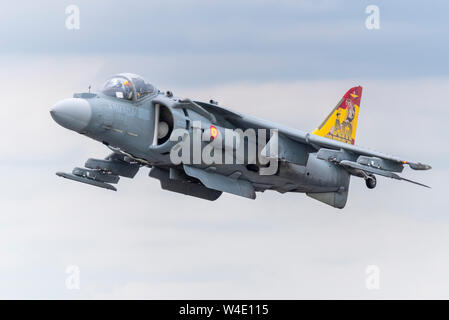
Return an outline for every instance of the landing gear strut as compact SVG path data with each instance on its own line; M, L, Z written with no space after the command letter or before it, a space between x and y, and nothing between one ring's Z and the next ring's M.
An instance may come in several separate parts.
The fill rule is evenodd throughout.
M367 188L372 189L374 189L376 187L377 181L375 176L370 174L365 177L365 181Z

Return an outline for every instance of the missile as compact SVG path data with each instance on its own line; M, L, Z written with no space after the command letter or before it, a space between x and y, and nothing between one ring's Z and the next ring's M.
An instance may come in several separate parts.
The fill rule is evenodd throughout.
M117 191L117 189L113 186L107 183L87 178L82 176L78 176L73 174L61 172L57 172L56 175L64 178L83 183L103 188L110 190Z

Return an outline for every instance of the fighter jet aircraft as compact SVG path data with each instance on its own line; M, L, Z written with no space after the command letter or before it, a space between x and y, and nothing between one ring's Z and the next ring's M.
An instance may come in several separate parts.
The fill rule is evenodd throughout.
M60 125L104 144L113 152L104 159L88 159L83 168L76 167L71 173L57 172L58 176L114 191L120 177L133 178L141 167L151 168L149 176L159 180L163 189L208 200L216 200L224 192L252 199L256 199L256 192L274 190L281 193L290 192L305 193L310 197L336 208L343 208L347 201L350 176L364 178L369 189L376 187L376 175L407 181L426 187L422 184L404 178L398 175L406 165L415 170L429 170L431 166L417 162L413 162L356 146L355 141L362 91L360 86L349 89L323 122L315 131L309 133L245 115L222 106L214 101L204 102L176 97L170 91L162 92L138 75L123 73L111 77L100 92L75 93L73 97L57 102L50 111L52 118Z

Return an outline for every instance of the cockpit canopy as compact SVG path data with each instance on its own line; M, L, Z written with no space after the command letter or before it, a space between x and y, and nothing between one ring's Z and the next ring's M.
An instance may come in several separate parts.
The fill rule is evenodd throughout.
M122 73L114 76L108 80L106 82L102 90L102 93L108 96L114 97L119 99L123 99L132 101L136 101L141 99L156 92L156 90L154 86L148 83L141 77L137 75L128 73Z

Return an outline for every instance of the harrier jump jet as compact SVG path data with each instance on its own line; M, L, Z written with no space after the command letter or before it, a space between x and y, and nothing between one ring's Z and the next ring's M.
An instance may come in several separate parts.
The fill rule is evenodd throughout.
M224 192L252 199L256 199L256 192L274 190L281 193L290 192L305 193L310 197L336 208L343 208L346 204L351 175L365 179L367 188L375 188L377 175L424 185L404 178L399 174L407 164L412 170L429 170L431 166L417 162L413 162L356 146L355 141L362 91L361 86L350 88L319 127L310 133L251 117L218 105L215 101L204 102L175 97L170 91L162 92L138 75L123 73L114 76L107 81L101 91L94 93L75 93L73 97L57 102L50 111L52 118L60 125L104 144L113 152L104 159L88 159L83 168L76 167L71 173L57 172L58 176L110 190L117 190L113 185L119 182L120 177L133 178L141 167L151 168L149 176L159 180L163 189L208 200L215 200ZM188 155L173 162L173 149L178 153L182 142L193 142ZM207 161L200 156L198 161L191 161L198 155L204 155L206 147L215 160L225 155L229 161ZM231 137L230 141L222 143L220 137ZM200 137L199 143L195 138L195 134ZM253 156L250 150L257 150ZM244 151L239 155L237 149Z

